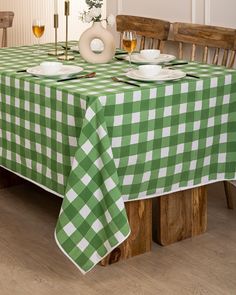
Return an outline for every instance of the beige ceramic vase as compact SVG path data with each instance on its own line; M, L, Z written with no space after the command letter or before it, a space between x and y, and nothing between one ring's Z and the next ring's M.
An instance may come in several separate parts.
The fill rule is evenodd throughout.
M85 59L87 62L94 63L106 63L110 61L113 57L116 49L115 42L113 35L107 30L103 27L101 22L94 22L91 28L87 29L81 36L79 42L79 48L80 54L84 60ZM101 40L104 45L104 48L102 52L98 53L92 51L91 47L91 43L94 39L98 39Z

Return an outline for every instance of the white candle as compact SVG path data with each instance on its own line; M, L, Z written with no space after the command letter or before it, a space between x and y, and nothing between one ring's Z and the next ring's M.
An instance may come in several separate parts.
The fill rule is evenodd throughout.
M54 14L58 14L58 0L54 0Z

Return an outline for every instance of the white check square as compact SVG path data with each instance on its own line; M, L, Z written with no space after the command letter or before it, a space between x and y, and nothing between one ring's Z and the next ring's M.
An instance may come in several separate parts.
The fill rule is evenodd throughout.
M131 185L133 183L134 175L125 175L123 181L123 185Z
M114 116L114 120L113 125L116 126L121 126L123 123L123 115L116 115L118 116Z
M165 107L164 110L164 115L163 113L164 117L167 117L172 115L172 106L167 106L169 107Z
M219 153L218 158L218 163L225 163L226 161L226 153Z
M162 137L169 137L170 136L170 132L171 128L169 127L165 127L164 129L163 127L162 133Z
M79 212L80 216L81 215L85 220L90 213L91 213L91 209L85 204Z
M97 234L102 228L103 230L103 226L99 219L95 220L91 227L92 227L92 228Z
M92 178L87 174L85 174L81 179L81 180L86 187L90 182Z
M167 173L167 169L165 166L164 168L160 168L158 172L158 178L165 177L166 177Z
M162 158L167 157L168 157L169 153L169 147L164 147L166 148L161 148L161 157L164 157Z
M66 224L67 225L63 227L63 229L68 236L71 236L76 230L76 229L72 222L70 222Z
M89 244L89 243L84 237L77 245L78 248L82 251L84 251L87 247Z

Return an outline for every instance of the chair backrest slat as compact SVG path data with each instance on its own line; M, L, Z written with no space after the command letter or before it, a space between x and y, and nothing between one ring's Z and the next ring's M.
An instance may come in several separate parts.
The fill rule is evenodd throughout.
M230 57L228 67L231 68L232 68L235 62L236 54L236 50L234 51L232 51Z
M195 44L192 44L192 48L191 57L191 61L194 61L195 59L196 52L196 48Z
M207 63L208 59L208 46L205 46L204 49L203 58L203 62L206 63Z
M151 38L149 41L149 46L150 48L154 48L154 38Z
M228 55L228 49L224 49L224 51L222 61L222 65L225 66L227 65Z
M213 61L212 63L215 65L219 64L218 63L220 50L219 48L216 48L214 52Z
M163 46L162 42L166 41L168 38L169 30L170 26L170 22L158 19L149 18L136 16L124 15L117 15L116 19L117 29L118 32L122 33L127 30L135 31L140 38L139 45L137 49L152 48L162 48ZM157 39L158 43L155 42Z
M146 41L146 39L143 35L141 38L140 45L140 49L144 49Z
M201 47L203 51L202 61L208 64L209 60L209 50L212 48L216 49L213 56L211 63L216 64L220 64L225 66L232 67L235 58L235 54L229 54L230 51L234 52L236 49L236 29L227 28L215 26L176 22L173 25L173 35L174 40L180 43L183 49L183 43L192 44L192 48L190 60L195 60L197 55L197 48ZM178 57L183 59L183 53ZM223 58L219 58L220 55Z

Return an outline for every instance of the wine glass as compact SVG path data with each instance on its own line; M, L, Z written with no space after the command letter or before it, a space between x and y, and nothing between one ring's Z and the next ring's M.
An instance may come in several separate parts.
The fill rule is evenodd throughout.
M40 48L40 39L44 33L45 29L45 24L43 20L38 19L34 19L32 25L32 30L34 35L37 39L38 47L37 53L41 53Z
M123 48L128 52L129 58L129 64L130 68L127 70L132 70L131 63L131 57L132 53L135 49L137 44L137 37L136 32L132 31L124 31L123 34L122 38Z

